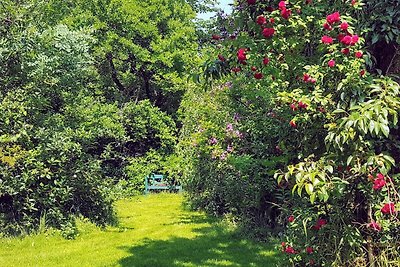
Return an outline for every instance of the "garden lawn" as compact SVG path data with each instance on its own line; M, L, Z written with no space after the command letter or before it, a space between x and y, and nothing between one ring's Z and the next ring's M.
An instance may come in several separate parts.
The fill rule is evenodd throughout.
M147 196L141 196L133 199L117 201L116 205L120 222L119 227L109 227L102 230L87 222L78 222L80 235L74 240L67 240L56 234L48 234L44 233L19 239L0 239L0 267L19 266L23 267L32 266L76 266L80 267L89 266L180 266L184 267L213 266L275 266L279 259L280 253L275 251L272 245L257 242L241 238L223 224L199 212L192 212L182 207L183 196L175 194L155 194Z

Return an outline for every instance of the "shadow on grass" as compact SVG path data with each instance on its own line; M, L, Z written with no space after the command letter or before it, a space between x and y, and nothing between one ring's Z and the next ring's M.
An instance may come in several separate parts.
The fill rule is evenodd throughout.
M268 245L245 239L239 238L232 233L225 230L211 219L202 219L198 216L191 217L189 216L182 218L182 223L211 222L212 224L192 230L197 233L197 237L192 238L172 237L167 240L154 240L144 239L141 245L121 248L130 252L130 256L124 258L119 261L120 266L128 267L137 266L160 267L158 266L173 267L195 267L234 266L255 266L263 267L274 266L278 263L279 257L275 254L273 245Z

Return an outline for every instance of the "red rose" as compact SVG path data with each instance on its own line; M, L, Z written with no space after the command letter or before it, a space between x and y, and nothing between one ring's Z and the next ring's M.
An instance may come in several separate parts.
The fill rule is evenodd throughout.
M347 30L349 26L349 24L348 23L344 21L344 22L341 23L340 28L343 30Z
M349 35L347 35L343 37L340 41L342 44L346 45L350 45L352 42L352 37Z
M254 78L257 79L262 79L263 78L263 74L259 72L258 72L254 74Z
M355 52L355 57L357 58L361 58L363 56L363 52L362 51L359 51Z
M288 222L290 222L290 223L294 221L295 219L293 215L292 215L288 217Z
M281 10L286 9L286 2L284 1L280 1L278 5L279 9Z
M327 31L331 31L333 29L331 25L328 23L324 23L323 25L324 29L329 30Z
M283 242L281 243L282 247L285 247L287 245L285 244L287 243Z
M331 14L326 17L326 19L329 24L333 24L340 21L340 16L339 12L335 12Z
M266 23L266 18L262 15L261 15L257 17L256 22L257 24L262 25Z
M220 54L219 53L218 58L220 61L225 61L225 58Z
M352 0L351 3L352 7L353 6L357 4L357 1L356 0Z
M247 2L249 5L253 5L256 4L256 0L247 0Z
M377 177L373 182L374 186L373 184L373 189L375 190L379 190L386 185L386 183L385 179L383 175L379 173L377 176Z
M337 39L338 39L340 43L342 40L345 36L345 35L341 33L337 35Z
M262 35L266 38L268 38L273 36L275 32L274 28L264 28L262 32Z
M212 37L213 40L220 40L221 38L219 35L213 34Z
M293 247L289 246L287 246L285 250L286 253L291 254L296 254L296 252Z
M231 71L237 73L241 71L241 68L239 67L234 67L230 70L233 70Z
M381 228L380 224L376 223L378 222L372 221L368 224L368 228L370 228L374 230L379 232L380 230L381 232Z
M269 20L271 24L274 24L275 21L274 18L270 18L270 20Z
M313 252L313 248L311 247L307 247L306 250L307 254L312 254Z
M252 66L251 69L252 71L256 71L258 69L254 66Z
M246 49L242 48L240 49L239 49L237 53L237 57L239 61L243 61L246 60Z
M271 12L275 11L274 10L274 8L270 6L269 5L266 9L266 11Z
M342 53L346 55L348 55L350 53L350 49L349 48L345 48L341 50Z
M331 59L330 61L329 59L328 66L332 68L333 67L335 66L335 60Z
M298 108L296 104L295 103L291 103L293 104L290 104L290 109L291 107L292 111L296 111Z
M311 78L309 74L305 73L303 76L303 81L305 82L309 82Z
M313 227L316 231L317 230L321 229L321 227L327 224L327 221L324 219L318 219L316 223Z
M307 109L308 105L307 104L302 102L303 101L299 101L298 106L300 109Z
M324 35L321 39L322 43L327 44L332 44L333 40L331 37Z
M265 65L269 64L270 61L269 58L265 57L263 60L263 64Z
M284 19L288 20L291 15L291 10L284 8L286 9L282 9L281 11L281 15Z
M360 72L360 76L363 77L365 75L366 71L365 70L361 70Z
M292 119L289 123L292 128L296 128L297 126L295 121L293 120Z
M306 4L311 4L312 2L312 0L306 0Z
M396 212L394 203L390 202L391 203L387 203L381 208L381 212L384 214L392 214Z
M354 35L352 36L351 37L351 45L355 45L359 40L359 39L358 35Z

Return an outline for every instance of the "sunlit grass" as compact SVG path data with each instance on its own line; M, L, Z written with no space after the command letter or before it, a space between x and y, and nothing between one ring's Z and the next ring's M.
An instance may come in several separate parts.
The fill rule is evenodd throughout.
M183 196L172 194L155 194L117 202L117 208L120 225L102 230L86 222L79 222L80 235L74 240L66 240L57 234L43 234L17 239L0 239L0 266L4 267L13 266L119 266L180 266L184 267L211 266L275 266L279 257L273 250L273 246L240 238L222 224L199 212L186 211L182 206Z

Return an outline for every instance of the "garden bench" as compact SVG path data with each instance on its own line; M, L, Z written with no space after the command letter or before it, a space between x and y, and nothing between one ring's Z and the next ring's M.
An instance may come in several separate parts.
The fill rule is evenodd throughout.
M182 192L182 187L179 185L171 185L165 180L165 176L161 174L151 174L148 176L146 176L145 181L145 192L143 193L147 194L152 190L166 190Z

